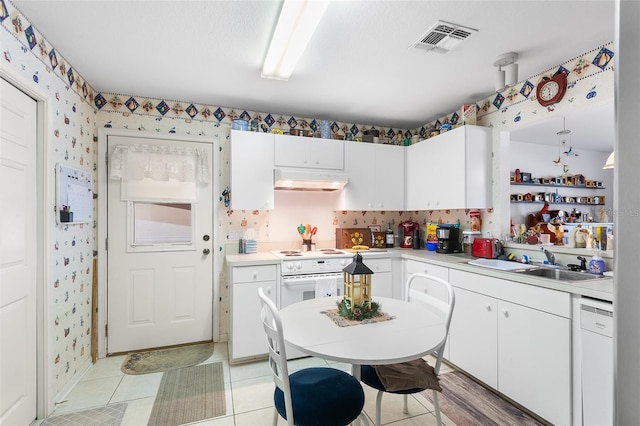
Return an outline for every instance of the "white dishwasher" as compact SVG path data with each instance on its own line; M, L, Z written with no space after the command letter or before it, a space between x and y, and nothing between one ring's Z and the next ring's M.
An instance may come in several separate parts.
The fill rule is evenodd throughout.
M582 383L582 425L613 425L613 383L614 371L613 348L613 305L609 302L583 298L580 302L580 316L582 363L581 367Z

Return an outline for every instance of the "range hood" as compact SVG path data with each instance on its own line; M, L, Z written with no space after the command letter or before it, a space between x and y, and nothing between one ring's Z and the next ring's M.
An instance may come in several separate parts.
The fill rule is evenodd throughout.
M274 189L279 190L329 191L342 190L348 181L348 176L344 173L338 171L280 168L274 169Z

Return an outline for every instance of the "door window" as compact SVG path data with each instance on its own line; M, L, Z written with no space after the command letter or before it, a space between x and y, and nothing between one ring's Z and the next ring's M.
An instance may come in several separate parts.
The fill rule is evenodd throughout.
M128 207L130 220L128 232L130 244L129 251L150 251L187 250L194 249L194 230L193 225L195 211L191 203L161 203L130 201Z

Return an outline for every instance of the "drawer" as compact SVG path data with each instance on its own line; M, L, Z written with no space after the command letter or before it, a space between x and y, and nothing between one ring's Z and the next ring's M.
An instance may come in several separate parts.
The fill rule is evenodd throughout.
M232 283L239 283L254 282L265 281L272 281L276 280L277 274L277 269L276 265L262 265L258 266L250 266L232 267Z
M380 259L368 259L363 256L363 263L371 269L375 273L384 272L388 272L392 271L392 262L390 258Z
M417 273L423 273L435 276L444 280L447 281L449 280L449 268L441 266L428 263L421 262L410 260L405 260L405 272L407 277L412 274Z

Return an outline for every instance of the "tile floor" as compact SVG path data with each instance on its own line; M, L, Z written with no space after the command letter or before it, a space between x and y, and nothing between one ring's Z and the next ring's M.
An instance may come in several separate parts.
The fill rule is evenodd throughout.
M120 368L125 356L103 358L90 368L78 384L70 393L64 403L60 404L53 415L58 415L127 401L128 405L121 426L142 426L147 424L161 379L162 373L139 375L126 375L121 372ZM224 368L227 415L193 424L212 426L246 426L271 425L273 416L272 400L274 385L266 360L236 365L229 365L227 347L226 343L215 343L213 355L204 363L223 361ZM397 426L421 426L436 425L436 420L432 404L419 394L409 396L409 415L402 414L402 395L384 394L383 399L382 420L383 424ZM315 357L289 361L290 371L313 366L330 366L350 372L350 365L331 363ZM375 414L375 403L376 391L363 384L365 392L365 412L371 424ZM447 425L454 425L443 415L443 422ZM279 418L278 425L285 425L284 419ZM443 363L441 373L445 372L448 367ZM42 421L34 421L31 426L38 426ZM433 366L433 360L428 361Z

